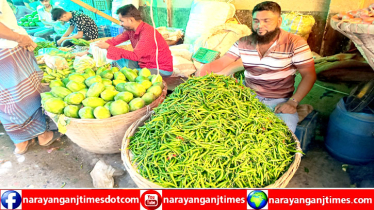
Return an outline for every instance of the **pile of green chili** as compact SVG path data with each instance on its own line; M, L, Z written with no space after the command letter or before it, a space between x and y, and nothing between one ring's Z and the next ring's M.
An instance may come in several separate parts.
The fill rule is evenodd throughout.
M154 109L155 113L130 139L130 149L134 156L131 162L137 166L138 171L142 176L163 187L184 188L253 188L264 187L273 183L289 168L296 150L296 144L292 139L292 135L285 124L269 109L257 99L255 93L250 89L244 86L233 78L211 74L203 77L192 77L177 87L172 94L168 96L160 106Z

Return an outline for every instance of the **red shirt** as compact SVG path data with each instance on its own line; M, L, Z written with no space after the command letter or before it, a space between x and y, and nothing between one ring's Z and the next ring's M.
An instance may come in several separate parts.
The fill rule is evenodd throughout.
M146 23L142 22L137 28L136 31L129 30L125 31L121 34L113 38L106 41L110 46L107 53L107 58L112 60L127 59L137 61L139 66L142 68L154 69L157 68L156 61L156 45L154 39L154 28ZM158 45L158 61L160 70L169 71L173 71L172 55L168 45L160 33L156 29L156 38ZM134 51L130 51L115 47L117 45L126 41L130 39Z

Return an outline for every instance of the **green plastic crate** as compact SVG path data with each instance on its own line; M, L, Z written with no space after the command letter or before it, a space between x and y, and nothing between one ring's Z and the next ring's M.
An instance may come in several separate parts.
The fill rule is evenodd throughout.
M111 0L94 0L94 4L96 9L101 10L112 10L111 5Z
M204 48L199 48L199 50L193 55L193 59L199 62L204 63L209 63L215 60L219 57L220 53L219 51L216 51Z

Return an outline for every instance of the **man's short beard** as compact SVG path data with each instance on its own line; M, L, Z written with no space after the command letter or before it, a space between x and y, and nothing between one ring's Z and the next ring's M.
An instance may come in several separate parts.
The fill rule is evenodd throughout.
M258 35L257 31L254 30L253 27L251 27L252 33L251 35L253 40L257 41L260 44L267 44L274 40L279 34L280 32L280 28L278 27L272 31L267 32L264 36Z

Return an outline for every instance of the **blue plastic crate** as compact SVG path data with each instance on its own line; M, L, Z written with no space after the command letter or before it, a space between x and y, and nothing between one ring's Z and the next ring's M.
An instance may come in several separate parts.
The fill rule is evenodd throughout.
M122 26L116 25L111 25L110 28L110 32L112 37L115 37L120 34L123 33L124 29Z
M103 10L111 10L111 0L94 0L95 8L102 11Z
M98 26L98 28L99 38L110 37L111 37L110 25L106 25L104 26Z
M317 123L318 111L317 113L314 109L304 120L297 125L296 129L295 134L297 137L299 139L301 148L305 154L307 152L309 148L308 148L311 142L315 137L315 132Z
M109 20L97 14L96 15L96 22L98 26L105 25L110 25L112 22ZM100 11L102 12L110 16L111 16L111 11L109 10L103 10L105 11Z

